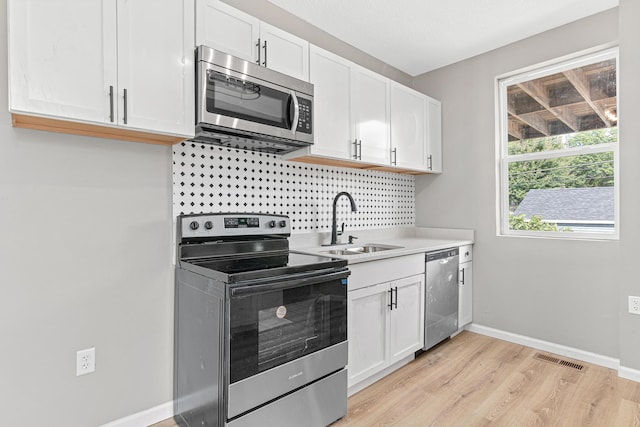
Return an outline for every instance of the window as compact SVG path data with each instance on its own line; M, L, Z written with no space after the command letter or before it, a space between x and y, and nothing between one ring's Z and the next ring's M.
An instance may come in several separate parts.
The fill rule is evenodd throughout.
M619 204L617 74L618 53L617 47L537 67L497 79L499 134L499 235L510 235L594 239L616 239L619 235L618 208Z

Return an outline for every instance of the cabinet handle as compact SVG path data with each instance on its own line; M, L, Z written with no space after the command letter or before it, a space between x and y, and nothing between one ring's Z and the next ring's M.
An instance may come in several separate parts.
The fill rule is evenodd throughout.
M428 155L427 159L428 161L428 170L432 170L432 155Z
M264 43L263 48L264 46L264 59L263 66L267 67L267 40L265 40Z
M128 100L127 97L127 88L123 89L124 107L124 114L123 123L126 124L127 124L128 120L127 115L128 110L127 109Z
M392 311L394 306L393 299L393 288L392 288L388 290L390 300L390 304L389 302L388 306L391 312Z
M465 269L464 267L460 270L461 274L461 284L464 285L465 285Z
M395 300L394 305L397 310L398 306L398 288L397 286L393 289L395 289Z
M110 120L113 124L114 120L114 87L112 86L109 87L110 108Z
M358 148L359 146L358 155L358 160L362 160L362 141L360 140L358 140Z
M356 139L355 138L353 143L354 147L354 151L353 158L357 160L358 158L358 140Z
M258 56L258 57L256 62L259 66L261 62L261 48L260 43L261 45L261 40L262 39L258 38L257 44L256 44Z
M392 161L392 165L397 165L397 148L393 148L391 153L392 155L393 160Z

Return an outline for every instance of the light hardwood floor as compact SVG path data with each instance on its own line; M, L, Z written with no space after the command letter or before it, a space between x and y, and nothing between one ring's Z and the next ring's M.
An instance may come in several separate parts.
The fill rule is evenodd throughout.
M601 427L640 427L640 383L619 378L616 371L574 360L585 368L580 370L533 358L537 353L548 354L534 349L469 332L464 332L420 355L408 365L349 398L347 416L330 427L359 427L390 426L413 427L440 426L465 427L488 426L522 427L526 426ZM174 422L167 420L153 427L175 427Z

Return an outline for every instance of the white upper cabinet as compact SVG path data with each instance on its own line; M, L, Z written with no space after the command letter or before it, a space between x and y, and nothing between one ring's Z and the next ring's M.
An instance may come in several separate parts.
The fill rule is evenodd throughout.
M196 45L205 45L248 61L254 62L272 69L305 81L309 81L309 42L266 23L219 0L198 0L196 4Z
M310 49L310 81L314 86L314 145L284 156L294 159L302 157L312 160L314 156L319 156L320 162L345 161L351 164L362 163L373 163L377 165L389 165L390 157L389 110L390 80L341 57L311 44Z
M304 162L414 173L442 171L441 152L441 107L438 101L314 45L310 45L310 82L314 84L314 145L283 156L288 159L298 159Z
M352 68L352 77L353 81L351 97L352 101L352 114L358 146L357 158L362 161L390 165L390 155L389 110L390 80L387 78L354 64Z
M433 98L427 97L428 103L428 120L427 127L428 131L427 138L427 171L434 173L442 173L442 131L441 102Z
M168 0L8 0L9 39L9 67L10 109L13 113L127 128L132 130L189 137L194 133L194 80L193 35L194 1Z
M53 117L104 123L110 123L110 87L115 91L117 83L116 12L115 2L78 0L50 1L24 0L8 0L9 47L9 107L12 112L47 115Z
M395 82L391 82L391 128L392 164L398 167L427 171L427 97L423 94Z
M310 154L342 159L349 159L352 155L352 146L355 150L351 112L351 62L311 44L310 51L310 81L314 86L314 118L313 123L315 144L310 147Z
M260 21L254 17L217 0L197 0L196 7L196 45L204 45L248 61L256 61L258 49L258 39L260 35Z
M194 54L193 25L194 13L193 2L177 0L118 0L118 123L132 128L193 136L195 117L194 82Z
M265 66L276 71L289 75L305 81L309 81L309 43L306 41L269 24L262 22L260 24L260 34L261 50L260 55L261 65Z

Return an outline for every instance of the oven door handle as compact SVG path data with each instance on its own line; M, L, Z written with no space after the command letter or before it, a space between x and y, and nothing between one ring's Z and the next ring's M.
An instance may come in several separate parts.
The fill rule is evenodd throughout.
M289 280L265 284L257 284L241 286L231 288L230 293L231 297L238 297L267 292L300 287L327 282L340 279L346 279L349 275L351 271L345 270L336 272L297 278Z

